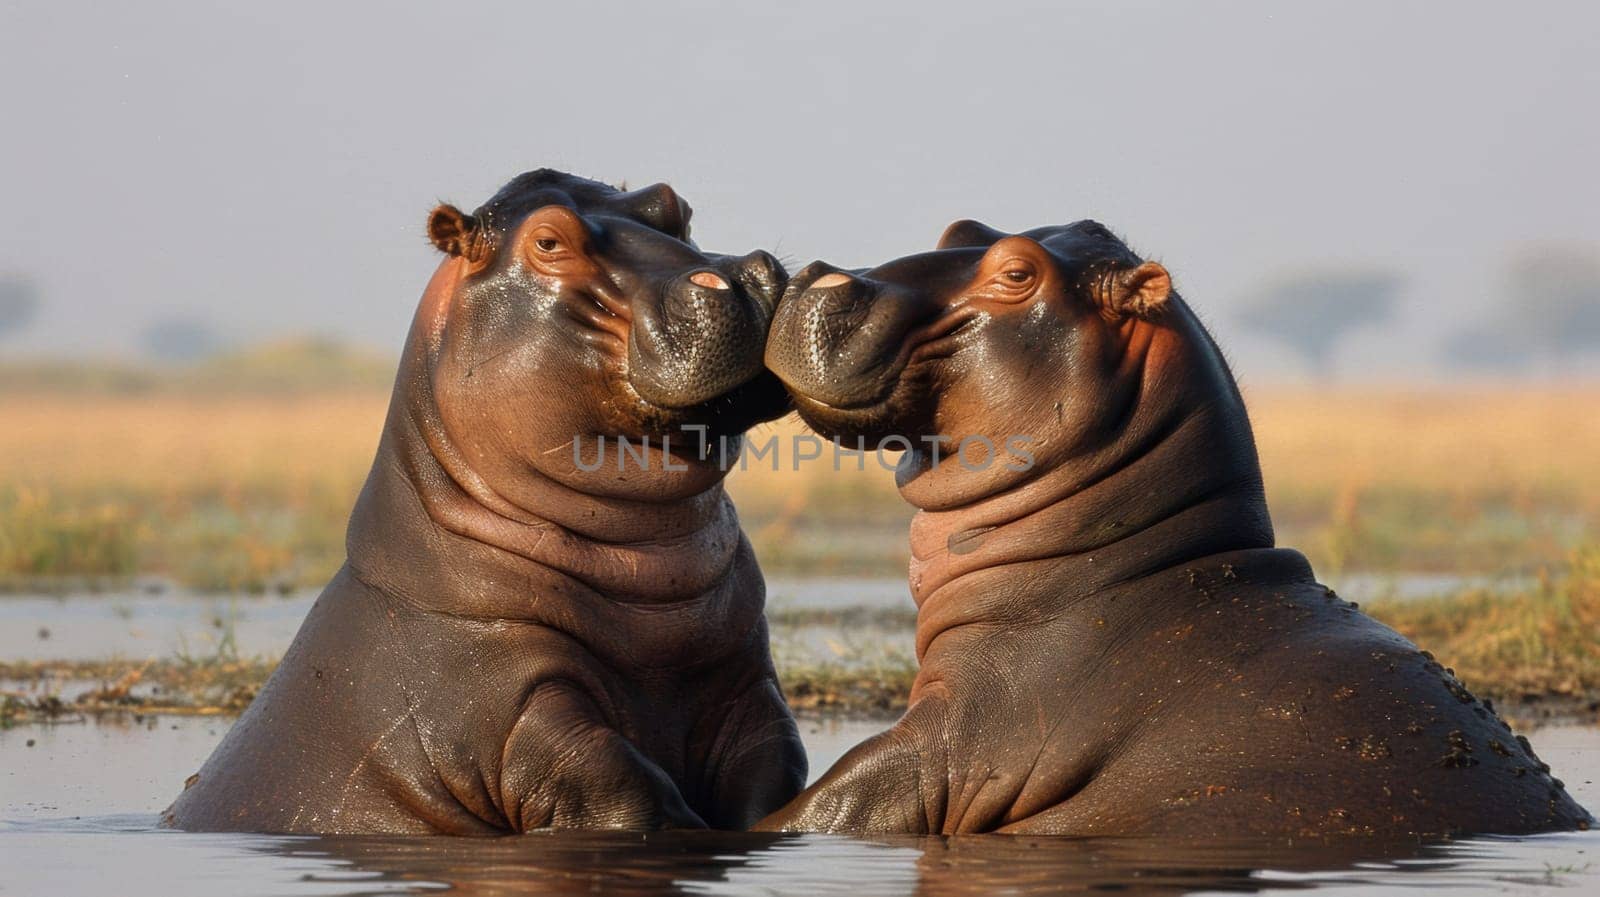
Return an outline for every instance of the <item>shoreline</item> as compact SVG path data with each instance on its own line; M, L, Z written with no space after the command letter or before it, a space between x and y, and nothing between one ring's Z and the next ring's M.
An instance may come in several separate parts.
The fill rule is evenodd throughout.
M182 716L234 717L243 712L276 667L276 660L164 660L137 662L122 660L0 662L0 677L9 687L0 689L0 731L22 726L65 724L125 716L141 722L145 717ZM779 677L790 707L800 721L894 721L904 711L915 669L911 663L867 669L821 665L787 671ZM1559 725L1600 725L1600 688L1553 688L1547 691L1469 685L1477 696L1493 704L1497 712L1516 729L1526 732Z

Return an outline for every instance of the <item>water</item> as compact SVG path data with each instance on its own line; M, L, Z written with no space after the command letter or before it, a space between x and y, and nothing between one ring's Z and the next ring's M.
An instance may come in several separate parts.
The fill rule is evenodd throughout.
M742 895L789 894L911 895L1024 894L1116 889L1140 893L1228 893L1308 889L1375 897L1427 888L1537 895L1563 885L1575 894L1600 892L1600 832L1513 839L1476 839L1441 845L1348 841L1328 843L1179 842L1144 839L1061 839L984 836L953 838L868 838L683 833L611 835L555 834L493 839L386 837L300 837L177 833L156 829L157 816L228 727L226 718L126 718L68 725L24 726L0 734L0 895L114 894L122 897L236 894L333 895L459 892L482 895L604 893ZM1600 806L1600 728L1558 727L1535 732L1534 743L1586 806ZM816 775L850 746L881 728L881 723L806 722L802 727Z
M144 591L64 597L20 595L0 597L0 660L34 660L165 657L180 652L201 655L212 653L221 639L229 636L241 656L278 656L285 650L318 592L311 590L280 597L188 594L180 591ZM911 611L913 607L904 579L869 579L769 580L769 606L775 609ZM1355 574L1331 583L1346 598L1365 603L1379 597L1417 598L1457 592L1466 588L1510 589L1525 584L1519 581L1429 574ZM822 646L836 633L798 633L799 640L811 648ZM893 637L895 646L909 648L911 635L874 628L868 635Z
M1600 893L1600 833L1464 841L1439 845L1350 841L1340 843L1184 842L1147 839L1050 839L986 836L946 839L669 833L642 835L551 834L499 839L304 837L175 833L156 828L157 817L232 724L228 718L114 716L0 731L0 895L116 894L130 897L234 894L327 895L460 892L483 895L608 893L745 895L790 894L911 895L1020 894L1115 890L1137 893L1236 893L1310 889L1374 897L1425 888L1521 894ZM287 646L315 594L254 598L206 597L166 592L60 598L0 597L0 659L137 658L211 652L224 637L242 654L277 655ZM905 609L910 602L900 580L782 581L772 582L773 607L836 611ZM1585 806L1600 809L1600 728L1571 726L1534 731L1533 743ZM884 723L807 721L802 727L815 776ZM805 626L776 633L782 646L818 651L852 637L892 647L910 639L905 628ZM1460 582L1375 580L1342 584L1351 598L1455 590Z

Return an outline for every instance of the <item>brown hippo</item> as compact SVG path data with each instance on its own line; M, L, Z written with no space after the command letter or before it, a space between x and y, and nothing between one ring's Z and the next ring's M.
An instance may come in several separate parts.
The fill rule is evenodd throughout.
M1216 345L1173 289L1162 265L1143 261L1103 226L1086 221L1009 236L970 221L950 226L936 250L851 274L816 263L792 279L769 336L767 363L788 386L802 416L822 434L848 441L896 434L914 445L900 461L896 482L917 513L911 531L911 590L918 606L916 645L920 666L903 719L843 757L821 780L758 829L850 832L1239 835L1514 833L1585 827L1591 820L1520 738L1432 657L1318 584L1300 553L1276 548L1245 404Z
M781 386L761 369L764 333L785 273L766 252L737 258L702 254L688 239L689 208L665 185L630 192L543 169L517 177L472 216L441 205L428 222L430 237L448 255L425 290L409 336L375 463L349 523L346 564L317 600L277 672L168 812L169 824L192 830L481 834L546 828L744 827L789 800L803 784L807 762L770 662L761 574L722 484L728 461L700 448L787 410Z

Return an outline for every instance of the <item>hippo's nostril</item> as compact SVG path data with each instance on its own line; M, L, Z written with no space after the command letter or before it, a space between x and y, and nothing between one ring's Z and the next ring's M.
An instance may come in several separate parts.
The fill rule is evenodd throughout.
M712 271L700 271L690 275L689 280L696 285L710 289L719 290L727 290L731 288L729 283L723 277Z
M834 272L825 275L812 282L807 289L825 289L844 285L851 282L851 277L846 274L838 272Z

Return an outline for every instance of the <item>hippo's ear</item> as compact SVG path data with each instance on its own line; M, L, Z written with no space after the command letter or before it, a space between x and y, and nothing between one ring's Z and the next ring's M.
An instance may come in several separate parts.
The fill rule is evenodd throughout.
M946 228L938 241L937 249L941 250L959 248L983 248L991 246L1008 235L975 220L963 219L953 223Z
M440 204L430 214L427 225L430 241L441 251L451 256L462 257L474 263L480 262L488 245L481 232L481 223L477 218L464 212L449 204Z
M1119 315L1148 319L1157 315L1165 308L1172 294L1171 274L1157 262L1145 262L1136 267L1115 269L1107 275L1101 295L1109 310Z

